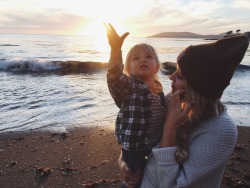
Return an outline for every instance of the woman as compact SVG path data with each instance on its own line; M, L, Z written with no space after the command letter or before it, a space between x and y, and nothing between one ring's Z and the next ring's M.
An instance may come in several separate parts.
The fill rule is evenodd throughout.
M230 117L227 113L227 108L219 101L225 89L229 84L235 69L242 60L248 47L248 40L246 36L238 36L219 40L213 43L190 46L180 53L177 59L177 70L169 77L172 81L172 93L168 95L168 111L161 141L158 145L154 147L145 167L141 187L145 188L156 187L203 187L220 187L222 178L229 158L232 153L236 143L238 134L236 126ZM135 174L131 173L124 161L120 158L118 162L121 169L121 173L128 187L134 187L135 183L139 180L141 175L139 171Z

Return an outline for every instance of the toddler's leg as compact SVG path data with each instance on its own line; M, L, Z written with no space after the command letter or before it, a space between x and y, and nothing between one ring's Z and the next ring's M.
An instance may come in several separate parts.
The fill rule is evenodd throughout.
M140 151L130 151L123 149L122 150L122 158L126 163L132 172L134 173L139 169L141 169L142 174L144 169L144 168L146 164L146 159L150 151L146 150ZM139 188L141 183L141 180L140 180L135 188ZM122 188L126 188L126 185L124 181L121 187Z

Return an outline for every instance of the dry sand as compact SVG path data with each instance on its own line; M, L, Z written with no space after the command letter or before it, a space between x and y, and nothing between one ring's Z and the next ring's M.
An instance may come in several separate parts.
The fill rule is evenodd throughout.
M70 130L66 133L37 132L7 133L0 134L0 187L7 188L26 187L74 187L120 187L122 181L118 169L117 162L120 152L120 146L118 146L112 129L104 127L96 127L92 128L85 128ZM221 187L250 187L250 127L246 127L240 126L238 143L228 163Z

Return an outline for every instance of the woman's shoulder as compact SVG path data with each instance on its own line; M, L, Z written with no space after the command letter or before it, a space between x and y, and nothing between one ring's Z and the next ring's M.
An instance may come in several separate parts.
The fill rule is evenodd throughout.
M237 127L230 117L226 114L221 114L221 115L216 118L215 118L199 123L196 127L192 132L190 136L190 148L191 150L196 152L202 148L207 148L208 150L212 150L220 154L217 154L225 157L223 158L227 158L230 154L235 146L237 142L238 135L238 131Z
M224 111L218 116L204 121L197 125L195 132L199 134L201 132L209 134L214 136L218 135L219 137L223 137L228 138L226 137L234 138L232 137L237 138L238 132L237 127L235 123L232 118L228 115L227 110L227 108L224 108Z
M227 111L227 107L224 107L222 113L220 113L217 117L213 119L214 123L218 125L219 126L215 126L218 127L220 129L228 128L232 127L230 128L235 129L236 127L236 125L234 121L228 113Z

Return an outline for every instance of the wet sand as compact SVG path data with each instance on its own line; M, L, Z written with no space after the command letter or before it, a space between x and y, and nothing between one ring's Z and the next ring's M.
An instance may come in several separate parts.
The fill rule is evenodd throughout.
M37 132L5 133L0 133L0 177L1 187L7 188L20 187L98 187L120 187L122 180L119 173L117 162L120 152L120 146L118 146L114 135L114 130L110 127L103 127L83 128L70 130L66 133ZM238 126L239 134L238 143L228 163L222 183L221 188L232 187L250 187L250 127Z

